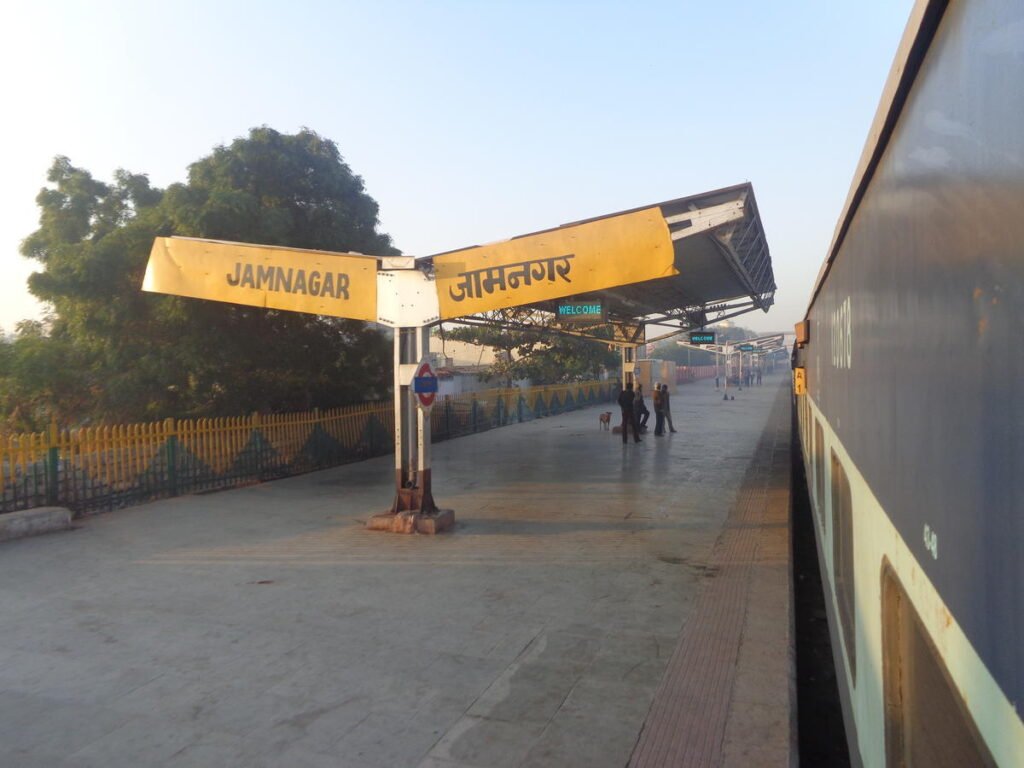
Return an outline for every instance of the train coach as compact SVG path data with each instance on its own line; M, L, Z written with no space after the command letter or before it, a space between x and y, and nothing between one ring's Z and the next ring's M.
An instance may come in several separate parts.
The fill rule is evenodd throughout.
M846 731L853 763L871 766L1024 766L1024 456L1024 381L1021 346L1024 329L1024 4L1016 0L918 1L912 12L844 208L794 348L794 398Z

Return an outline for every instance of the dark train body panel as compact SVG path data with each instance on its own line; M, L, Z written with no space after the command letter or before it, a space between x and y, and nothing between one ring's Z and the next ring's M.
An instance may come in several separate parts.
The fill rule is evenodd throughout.
M809 404L798 404L809 481L819 523L818 535L834 594L833 624L843 625L842 612L856 610L859 628L843 642L843 626L833 628L851 672L848 697L865 699L847 707L857 731L871 718L865 696L881 697L883 685L854 673L852 655L864 656L880 680L886 623L865 614L881 610L869 598L886 592L880 574L886 566L916 599L914 615L973 719L1011 707L1019 730L1024 696L1024 393L1024 151L1024 3L1003 0L917 4L918 26L905 37L906 69L892 80L891 104L883 104L835 244L807 315L809 342L795 356L806 373ZM955 679L976 666L975 654L1005 700L989 706L982 682ZM889 523L902 541L890 543L885 534ZM856 569L856 588L842 569ZM851 506L849 522L836 509ZM836 542L848 536L848 552ZM1016 745L1017 729L1005 742ZM856 691L858 681L873 691Z

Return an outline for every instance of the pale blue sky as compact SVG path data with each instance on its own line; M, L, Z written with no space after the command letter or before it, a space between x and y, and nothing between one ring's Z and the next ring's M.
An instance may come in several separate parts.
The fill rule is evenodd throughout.
M0 211L0 327L10 332L17 320L40 313L24 286L32 264L17 256L18 243L37 226L35 199L53 155L63 154L104 181L119 167L148 174L159 187L185 178L188 164L261 123L287 133L304 125L333 140L381 207L381 226L406 254L425 255L749 180L755 188L775 266L778 305L767 315L747 315L738 322L760 330L790 329L806 308L810 288L829 243L913 0L799 0L712 2L214 2L45 2L8 2L0 13L0 64L5 74Z

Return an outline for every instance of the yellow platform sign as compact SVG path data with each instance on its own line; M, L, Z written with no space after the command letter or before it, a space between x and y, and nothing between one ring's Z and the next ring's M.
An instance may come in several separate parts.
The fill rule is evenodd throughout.
M804 395L807 393L806 378L806 373L803 367L793 368L793 389L795 395Z
M674 251L667 223L658 207L436 256L434 261L441 319L451 319L481 312L581 294L678 274L674 266Z
M188 238L164 238L154 240L143 284L142 290L239 304L370 321L377 320L377 260L372 257L329 252Z

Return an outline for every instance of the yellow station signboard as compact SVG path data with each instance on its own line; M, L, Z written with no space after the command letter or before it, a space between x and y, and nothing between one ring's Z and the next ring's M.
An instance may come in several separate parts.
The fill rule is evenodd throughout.
M142 290L239 304L370 321L377 320L377 259L368 256L187 238L163 238L154 240Z
M657 207L435 256L434 261L441 319L452 319L481 312L565 297L678 274L674 264L674 250L667 223Z

